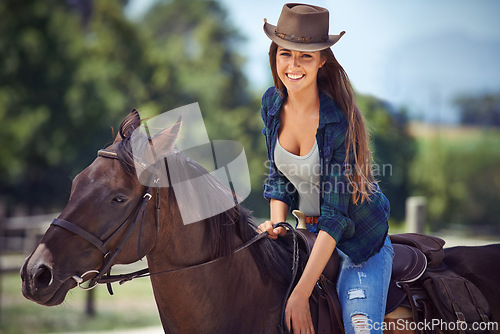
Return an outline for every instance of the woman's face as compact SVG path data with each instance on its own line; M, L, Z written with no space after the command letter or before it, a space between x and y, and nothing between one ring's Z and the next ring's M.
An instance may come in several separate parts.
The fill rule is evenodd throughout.
M289 93L294 92L299 92L310 87L316 89L317 81L317 74L319 69L326 61L322 59L320 51L312 52L303 52L286 49L278 46L276 57L276 67L278 75Z

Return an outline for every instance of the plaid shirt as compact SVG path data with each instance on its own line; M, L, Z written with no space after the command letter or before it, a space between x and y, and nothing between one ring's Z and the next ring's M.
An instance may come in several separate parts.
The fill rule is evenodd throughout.
M348 123L344 114L335 102L325 94L320 93L320 108L319 125L316 135L321 164L320 187L321 191L320 206L320 215L317 228L330 234L337 241L337 247L350 257L354 263L359 264L378 252L383 245L388 232L389 203L387 199L377 186L377 191L361 204L353 205L351 187L345 175L345 166L344 162L346 154L345 139ZM269 174L264 185L264 198L269 199L277 199L287 204L291 210L297 209L297 191L289 181L276 167L274 160L274 151L280 125L280 110L284 101L277 92L275 87L270 87L263 96L261 106L261 113L265 126L262 132L266 137L266 143L269 165Z

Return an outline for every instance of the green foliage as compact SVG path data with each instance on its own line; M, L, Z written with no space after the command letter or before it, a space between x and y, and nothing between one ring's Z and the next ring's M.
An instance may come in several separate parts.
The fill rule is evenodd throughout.
M76 8L69 7L64 1L7 1L0 3L1 22L0 51L3 60L0 64L0 139L3 148L0 160L0 187L9 207L24 205L31 210L44 211L60 208L67 199L71 178L94 159L96 150L112 140L110 126L117 126L121 120L134 107L147 117L193 102L199 102L210 137L239 140L244 144L250 160L257 155L263 156L263 144L254 138L260 131L258 100L249 95L241 68L242 61L235 47L240 38L225 20L225 12L216 1L173 1L158 3L142 22L132 22L123 16L123 1L93 1L90 19Z
M179 100L179 106L194 102L199 103L210 139L237 140L244 145L248 161L253 192L244 204L258 216L268 215L268 206L262 195L262 184L265 172L264 163L266 154L264 139L260 132L263 126L260 116L260 97L251 96L242 68L245 59L238 53L238 48L243 39L227 20L227 14L217 1L193 0L194 1L173 0L171 1L158 1L141 21L141 27L147 35L153 36L155 53L164 62L174 65L182 90L182 96Z
M53 109L64 109L64 95L60 88L70 85L74 66L82 44L72 40L71 34L80 35L77 18L70 14L65 14L64 4L54 1L41 2L33 1L20 2L14 1L5 1L0 4L1 21L0 50L2 61L0 65L0 112L1 120L0 139L3 148L0 163L1 186L3 195L25 196L27 203L32 199L29 190L36 191L46 186L48 191L54 190L59 187L42 184L39 178L39 171L44 170L45 177L53 166L56 170L68 158L72 157L71 153L60 146L67 138L66 131L50 130L50 124L57 120L62 123L67 123L67 118L62 113L54 114ZM67 27L61 31L56 28L61 26Z
M500 171L498 167L500 163L500 132L496 131L477 130L469 131L463 129L461 134L459 129L451 136L445 132L438 136L426 137L420 137L418 153L411 167L411 177L414 187L414 194L426 196L428 214L432 229L435 230L453 224L474 226L474 228L485 227L498 232L499 228L500 203Z
M357 95L358 106L366 118L368 128L371 133L374 162L373 172L376 179L380 181L379 185L384 193L388 198L391 204L391 219L401 222L404 218L405 201L410 193L410 183L408 173L411 161L415 153L415 143L408 133L407 129L408 121L404 110L397 111L389 104L381 100L371 96Z
M0 159L0 186L9 206L22 204L30 208L46 211L61 205L67 198L71 178L94 158L96 150L111 140L110 125L117 124L133 107L151 99L151 95L169 88L147 85L157 66L147 53L147 46L132 24L123 17L121 5L114 1L94 1L92 19L84 27L81 13L60 1L28 1L5 1L0 4L1 25L0 50L3 60L0 64L0 139L3 147ZM162 72L168 72L166 66L162 64ZM166 101L167 93L159 102Z

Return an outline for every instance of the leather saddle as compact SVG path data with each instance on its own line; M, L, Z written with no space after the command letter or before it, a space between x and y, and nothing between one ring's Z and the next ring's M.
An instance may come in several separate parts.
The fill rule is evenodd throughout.
M427 259L423 252L416 248L408 245L393 243L394 254L392 272L388 293L386 308L386 314L387 314L393 311L405 301L407 297L406 292L401 287L400 283L410 283L416 281L423 275L427 268Z
M419 279L424 273L427 268L427 259L423 252L416 248L405 244L393 244L394 254L391 278L389 288L386 309L386 314L390 313L403 303L406 298L406 293L400 286L401 283L410 283ZM339 271L339 260L338 253L335 251L326 266L322 274L326 278L332 282L336 283ZM296 232L299 237L299 242L305 253L309 255L316 239L316 234L303 229L297 229Z
M386 306L386 314L393 312L399 306L410 307L414 321L441 319L449 324L457 322L469 325L475 323L489 324L492 312L485 297L473 283L449 270L443 262L444 254L444 240L436 237L413 233L390 235L394 252L392 271ZM337 277L339 272L339 257L335 251L317 283L310 300L311 314L315 328L317 333L343 333L342 312L338 298L336 288ZM293 235L298 239L302 249L302 265L306 262L315 242L316 235L306 230L305 217L293 211L299 222L298 226ZM401 315L392 314L387 317L388 321L392 321ZM462 334L468 332L462 328L449 332ZM492 334L497 331L488 329ZM431 328L430 333L436 332ZM299 272L296 276L301 277Z

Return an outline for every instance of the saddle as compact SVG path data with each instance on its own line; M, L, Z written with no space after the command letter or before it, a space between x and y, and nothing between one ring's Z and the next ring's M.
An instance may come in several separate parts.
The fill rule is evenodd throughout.
M408 246L424 255L427 262L427 268L417 280L409 281L395 281L396 285L390 288L390 297L398 299L399 305L411 308L413 315L413 321L417 323L430 324L430 326L421 326L418 332L422 334L431 334L443 332L453 334L478 333L496 333L490 322L492 313L485 297L477 287L467 279L451 271L444 263L444 240L436 237L413 233L390 235L394 247L402 245Z
M394 251L393 266L386 307L386 315L400 306L411 308L415 322L426 321L430 323L435 319L440 319L449 323L470 324L474 322L489 322L491 314L487 301L480 291L469 281L446 268L443 263L444 253L444 240L436 237L412 233L390 235ZM311 314L316 333L327 333L340 334L344 333L341 308L336 288L339 266L339 259L337 251L335 250L317 283L310 298L310 304ZM304 229L296 229L295 231L300 249L306 256L301 265L302 270L315 242L316 235ZM452 330L445 328L444 332L453 334L478 333L470 330ZM421 334L433 334L444 330L440 327L439 330L421 330ZM282 319L282 326L286 330L283 306ZM298 272L295 284L300 276Z

